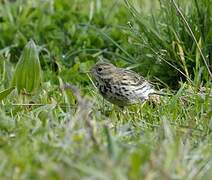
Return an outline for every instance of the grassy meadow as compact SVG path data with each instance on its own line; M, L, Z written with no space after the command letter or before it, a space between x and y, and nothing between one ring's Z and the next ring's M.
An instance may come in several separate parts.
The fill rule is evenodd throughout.
M200 179L209 180L212 176L212 49L212 0L151 0L26 0L0 0L0 149L0 179L116 179L120 180L131 179L135 180L140 179ZM138 104L127 107L123 110L105 101L98 92L89 73L90 68L100 59L105 59L117 66L134 70L155 84L156 89L161 90L168 95L161 97L159 104L148 103Z

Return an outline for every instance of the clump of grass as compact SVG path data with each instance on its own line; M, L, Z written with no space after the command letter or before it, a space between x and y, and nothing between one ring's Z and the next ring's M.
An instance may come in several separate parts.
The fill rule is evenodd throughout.
M173 86L177 86L179 81L185 80L198 86L203 82L207 82L211 76L211 70L210 70L212 59L210 52L211 52L211 35L210 29L212 22L210 18L211 14L210 8L211 4L208 0L200 1L202 2L192 1L179 1L178 5L175 1L161 0L158 9L154 9L148 17L140 11L139 13L130 1L126 0L127 6L135 20L133 24L129 26L137 38L137 49L143 54L136 56L136 62L139 66L139 69L143 72L149 73L150 75L158 77L165 82ZM175 79L175 81L171 80Z

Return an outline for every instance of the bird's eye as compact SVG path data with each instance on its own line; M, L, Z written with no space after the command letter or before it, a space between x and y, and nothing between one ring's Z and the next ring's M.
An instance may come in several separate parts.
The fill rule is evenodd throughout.
M96 70L99 72L103 71L102 70L102 68L100 67Z

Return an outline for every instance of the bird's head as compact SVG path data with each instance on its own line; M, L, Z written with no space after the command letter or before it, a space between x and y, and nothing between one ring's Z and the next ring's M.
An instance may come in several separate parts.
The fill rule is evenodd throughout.
M113 64L104 62L100 62L102 63L98 63L94 65L91 69L91 73L92 75L95 79L95 80L99 82L99 81L103 81L109 79L111 79L113 76L116 70L116 68Z

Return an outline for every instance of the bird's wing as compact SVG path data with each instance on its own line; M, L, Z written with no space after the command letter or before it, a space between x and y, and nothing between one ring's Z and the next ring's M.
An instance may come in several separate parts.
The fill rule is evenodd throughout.
M143 77L136 73L130 70L123 69L119 68L113 78L114 78L114 81L118 82L116 83L121 83L122 85L133 86L138 86L142 85L142 84L147 81L143 78Z
M142 101L146 99L148 99L149 94L154 92L154 89L152 85L146 80L143 77L136 73L130 70L120 69L119 68L117 75L117 77L113 78L120 84L130 91L133 92L134 100L139 99Z

